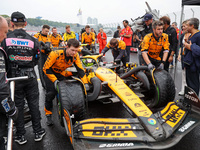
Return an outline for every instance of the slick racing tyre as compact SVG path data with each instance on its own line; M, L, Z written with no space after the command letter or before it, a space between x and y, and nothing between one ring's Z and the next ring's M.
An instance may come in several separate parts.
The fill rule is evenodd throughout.
M87 94L87 100L89 101L93 101L97 99L101 92L101 90L102 88L100 79L96 77L94 77L91 79L92 87L93 88L89 88L91 89L87 92L88 96Z
M63 80L65 81L60 81L58 84L59 89L58 93L59 93L58 97L59 117L61 125L64 126L63 121L63 110L64 108L68 110L71 116L73 113L74 117L73 119L72 117L72 121L74 124L76 120L77 121L84 119L86 114L85 97L83 91L82 83L78 82L80 81L73 80L75 81L71 81Z
M41 53L40 54L40 58L38 62L38 68L40 80L43 88L46 89L46 86L44 77L45 75L43 71L43 66L44 64L42 60L43 60L42 57L43 57Z
M148 106L151 108L155 108L162 107L166 106L167 103L174 100L175 96L175 85L173 80L169 73L164 70L155 70L153 74L155 80L155 84L150 74L148 75L150 83L150 89L148 92L142 93L146 96L144 97L149 100L150 98L150 101L146 101L147 106Z

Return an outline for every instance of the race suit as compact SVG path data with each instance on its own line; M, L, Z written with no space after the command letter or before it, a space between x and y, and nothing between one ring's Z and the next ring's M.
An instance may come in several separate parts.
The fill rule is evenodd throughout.
M29 79L21 81L16 81L15 84L15 99L16 107L17 105L19 111L18 116L18 118L16 122L16 127L17 131L16 134L20 136L25 134L24 121L24 99L26 95L27 102L30 110L32 122L33 129L34 133L38 132L42 130L40 121L41 119L39 108L39 94L37 78L34 68L38 61L39 52L38 41L27 33L22 29L16 29L12 32L8 33L7 37L8 38L4 40L3 45L4 49L5 49L9 59L9 64L8 77L14 77L27 76L30 78Z
M76 39L76 36L74 32L72 31L69 33L64 33L63 37L64 41L65 42L66 42L70 39Z
M126 63L126 55L127 57L126 50L126 45L124 41L120 40L120 42L118 39L118 47L116 48L111 48L110 46L110 42L108 43L104 49L103 49L101 53L103 53L103 55L110 49L112 49L112 53L114 58L114 62L116 59L120 59L125 67Z
M97 36L97 38L99 45L99 54L101 54L101 51L105 48L107 41L107 36L105 32L101 33L100 32ZM101 39L104 38L106 39Z
M55 96L57 93L54 87L54 85L53 83L57 80L61 81L67 79L65 78L73 75L72 72L68 71L65 69L73 65L76 67L78 74L80 78L83 82L84 84L88 82L80 59L78 53L73 57L67 57L66 54L66 50L64 49L65 50L60 50L52 51L49 55L46 62L45 63L43 69L44 72L48 78L47 80L45 77L45 81L47 85L45 101L45 107L44 109L46 113L46 115L52 114L52 108L53 104L52 102L55 97Z
M84 44L89 44L85 47L88 48L89 50L92 48L92 44L94 47L95 41L95 34L92 32L89 33L85 32L82 34L81 43Z
M63 40L60 34L57 34L56 36L52 34L50 35L51 41L51 45L52 43L53 47L59 47L59 45Z
M142 53L147 53L147 54L149 58L149 59L154 66L155 64L155 67L158 67L162 62L160 56L161 51L163 50L163 52L169 52L169 46L168 35L164 33L162 33L162 36L160 38L156 39L153 33L151 33L147 34L144 38L144 40L143 40L141 45L142 49L141 48Z
M10 92L9 83L7 82L6 75L7 65L6 63L8 58L7 55L4 50L0 47L0 150L5 150L4 141L3 137L6 136L7 127L6 126L7 122L7 118L6 114L9 115L9 114L13 114L16 110L15 104L14 103L10 98L9 96Z

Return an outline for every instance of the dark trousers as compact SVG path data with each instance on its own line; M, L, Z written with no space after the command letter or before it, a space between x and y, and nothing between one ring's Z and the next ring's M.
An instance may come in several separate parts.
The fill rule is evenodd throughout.
M16 127L17 131L16 134L19 135L24 135L26 131L25 132L24 123L24 97L26 97L32 120L33 132L35 133L40 131L41 129L41 125L40 121L41 119L41 115L39 109L39 96L38 83L36 78L30 78L30 79L22 81L16 81L15 84L15 104L19 111L18 116L16 123Z
M53 104L53 100L55 97L57 93L56 89L55 91L54 83L45 75L45 76L44 80L45 78L46 87L45 102L45 106L46 110L50 111L52 113ZM57 78L60 82L61 81L66 79L68 79L60 74L56 73L55 73L54 74ZM47 116L47 113L46 114Z
M8 120L7 119L6 115L1 113L0 114L0 150L5 150L4 140L3 137L6 136L7 130L6 124Z
M198 70L195 72L193 72L189 69L191 68L186 67L186 81L187 85L195 91L198 96L199 94L199 85L200 87L199 83L200 85L199 79L199 75L200 71Z
M130 62L130 47L132 46L126 46L126 51L127 55L126 58L126 62Z

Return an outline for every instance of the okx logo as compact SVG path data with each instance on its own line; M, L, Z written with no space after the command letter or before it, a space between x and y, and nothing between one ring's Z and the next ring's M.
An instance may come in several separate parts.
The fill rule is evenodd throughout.
M9 55L9 59L12 61L16 60L25 61L32 61L32 56L21 56L15 55L17 56L11 55Z

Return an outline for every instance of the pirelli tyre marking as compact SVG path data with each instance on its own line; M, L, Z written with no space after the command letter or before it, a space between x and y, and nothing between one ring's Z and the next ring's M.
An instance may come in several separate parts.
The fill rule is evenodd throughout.
M134 143L109 143L107 144L101 144L100 143L99 148L116 148L121 147L119 148L126 147L130 147L134 146Z

